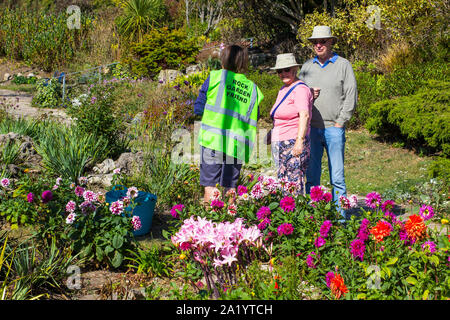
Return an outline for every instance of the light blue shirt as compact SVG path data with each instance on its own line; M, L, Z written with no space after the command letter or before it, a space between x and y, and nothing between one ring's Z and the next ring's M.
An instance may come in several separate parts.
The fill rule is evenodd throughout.
M334 52L333 51L333 56L326 61L323 65L321 64L318 58L318 56L315 56L313 59L313 63L318 63L321 68L325 68L330 62L334 63L338 58L338 54Z

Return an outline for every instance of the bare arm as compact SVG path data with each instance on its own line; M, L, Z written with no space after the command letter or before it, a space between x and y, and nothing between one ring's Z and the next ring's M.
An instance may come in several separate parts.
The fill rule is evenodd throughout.
M297 139L292 151L292 155L295 156L299 156L303 151L304 142L308 127L309 113L307 110L301 110L299 113L299 128L297 136Z

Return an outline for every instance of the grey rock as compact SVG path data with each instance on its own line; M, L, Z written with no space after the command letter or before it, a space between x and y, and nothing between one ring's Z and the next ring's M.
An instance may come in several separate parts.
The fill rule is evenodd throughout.
M164 69L166 70L161 70L159 76L158 75L158 80L160 84L168 84L168 83L173 81L178 77L183 75L183 73L177 70L171 69Z

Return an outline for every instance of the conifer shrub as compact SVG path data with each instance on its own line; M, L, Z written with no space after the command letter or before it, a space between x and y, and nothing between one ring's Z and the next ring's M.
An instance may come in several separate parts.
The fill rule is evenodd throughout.
M128 57L124 58L124 62L131 66L131 71L139 77L155 77L163 69L174 69L181 70L190 64L195 63L195 58L199 51L199 47L195 38L189 39L183 30L170 30L165 27L158 29L153 29L147 34L143 38L142 42L135 43L131 45Z
M450 114L449 103L450 95L449 91L450 87L450 82L446 81L428 80L415 94L394 99L380 101L371 105L368 110L368 118L366 123L366 127L370 132L381 136L403 140L403 141L416 146L427 153L441 153L444 157L449 158L450 154Z

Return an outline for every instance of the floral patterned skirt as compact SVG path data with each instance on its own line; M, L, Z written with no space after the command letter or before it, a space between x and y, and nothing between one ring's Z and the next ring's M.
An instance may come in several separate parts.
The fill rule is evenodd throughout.
M308 135L304 141L304 146L302 154L298 156L293 156L291 152L297 139L293 139L282 141L272 142L272 154L277 170L278 179L284 179L288 181L297 183L299 186L295 193L297 195L304 194L305 188L305 184L306 170L308 166L310 158L310 139Z

